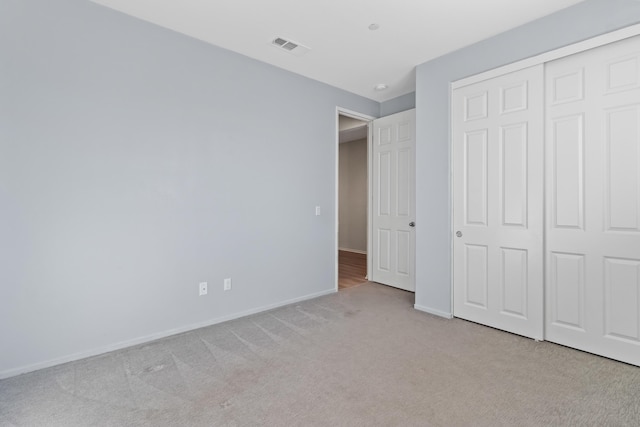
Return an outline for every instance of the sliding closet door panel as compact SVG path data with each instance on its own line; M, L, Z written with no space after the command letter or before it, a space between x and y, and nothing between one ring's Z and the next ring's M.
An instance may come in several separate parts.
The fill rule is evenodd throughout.
M547 308L549 321L551 325L559 325L566 328L584 332L585 326L584 320L586 311L585 288L585 256L567 253L551 252L549 256L549 262L547 267L549 271L547 288L549 304Z
M546 100L546 252L546 320L545 335L548 340L630 363L640 365L640 38L636 37L548 63L545 70Z
M537 339L542 339L543 329L543 146L543 66L537 66L457 89L453 92L452 113L453 124L454 250L454 316Z

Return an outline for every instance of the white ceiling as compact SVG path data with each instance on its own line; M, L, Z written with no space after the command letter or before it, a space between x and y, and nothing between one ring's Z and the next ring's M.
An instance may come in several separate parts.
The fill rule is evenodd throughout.
M414 91L415 87L414 67L429 60L505 31L577 3L582 0L269 0L93 0L92 1L187 35L380 102ZM276 37L286 38L312 48L306 55L298 57L272 46L271 41ZM390 88L381 92L374 91L374 86L381 83L387 84ZM381 27L376 31L370 31L367 26L375 22Z
M339 132L339 144L350 142L367 138L368 134L368 128L366 124L359 127L357 127L345 130Z
M339 131L343 131L364 126L366 126L368 122L367 121L354 118L342 115L338 116L339 121L338 125Z
M368 131L368 122L361 120L341 115L339 115L339 121L338 125L339 133L339 143L345 143L366 138Z

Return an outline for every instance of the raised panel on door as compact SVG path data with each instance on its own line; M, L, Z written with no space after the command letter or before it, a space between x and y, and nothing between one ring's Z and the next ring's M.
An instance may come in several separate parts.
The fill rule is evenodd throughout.
M639 71L640 73L639 62L639 57L638 53L632 53L629 55L624 55L621 57L615 57L606 61L606 71L605 78L607 95L618 91L626 91L637 88L640 84Z
M528 83L527 80L513 84L510 84L500 87L500 113L503 114L526 110L528 105Z
M563 328L567 328L584 332L585 326L584 320L585 312L585 256L581 254L552 252L550 256L548 287L550 305L548 306L550 323Z
M373 121L373 189L372 241L371 245L373 254L370 280L410 291L415 290L415 231L409 224L415 220L415 110L410 110Z
M412 263L410 259L412 251L411 249L412 241L410 232L402 230L398 230L396 237L397 242L396 265L396 270L397 274L408 278L411 274Z
M528 270L528 255L527 250L507 248L500 248L500 283L502 295L502 299L500 309L502 314L514 316L523 319L527 318L528 305L527 300L529 283Z
M376 130L375 134L377 135L377 139L374 141L374 145L382 147L384 146L388 146L393 143L393 125L382 125L384 126L379 126Z
M551 167L551 193L552 227L557 228L584 229L584 139L583 118L582 114L553 118L550 124L551 128L550 141L552 158Z
M483 92L469 94L464 96L463 102L464 108L464 121L470 121L474 120L487 118L488 107L487 98L487 91L481 91Z
M632 178L640 176L640 132L639 128L640 120L640 105L632 105L614 109L606 112L605 124L606 132L605 147L606 153L605 162L605 215L606 227L608 231L629 231L636 232L640 231L640 185L638 179Z
M466 277L465 276L464 304L476 307L483 309L487 309L488 299L488 284L489 280L488 257L488 246L472 245L469 244L464 247L465 254L464 261Z
M604 311L605 333L607 337L632 342L636 344L640 342L640 259L620 259L607 257L604 261Z
M381 271L387 273L391 272L392 265L391 262L391 252L392 248L391 239L391 230L387 229L381 229L381 228L377 230L378 248L376 255L376 268Z
M549 63L546 67L546 92L547 166L547 227L545 231L547 265L546 294L547 312L545 335L547 340L638 365L640 361L640 71L639 63L640 38L635 37Z
M392 195L392 182L391 180L393 171L392 170L392 153L387 151L378 153L377 158L377 193L376 191L377 201L376 205L377 209L377 215L388 217L391 215Z
M528 157L527 122L501 127L500 132L500 168L501 174L500 179L501 195L500 199L501 209L501 222L503 226L509 226L527 228L528 200Z
M547 74L546 79L547 86L550 88L548 100L550 100L550 105L556 106L560 104L584 100L584 68L579 66L574 67L567 67L560 72L551 76Z
M457 89L453 92L452 113L453 198L454 236L454 316L537 339L542 339L543 323L543 254L542 250L543 152L542 112L543 100L543 68L538 66Z
M488 193L487 189L488 175L487 159L488 153L488 147L487 143L488 133L487 128L465 133L464 150L464 172L465 177L464 184L464 189L465 203L464 210L467 225L487 226L487 221Z
M412 201L411 168L411 163L413 154L411 149L402 149L397 152L397 163L396 204L396 212L399 217L410 218L412 214L412 209L411 205Z

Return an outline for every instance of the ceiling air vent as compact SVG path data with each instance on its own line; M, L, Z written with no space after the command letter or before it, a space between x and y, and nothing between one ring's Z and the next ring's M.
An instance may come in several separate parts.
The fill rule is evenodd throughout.
M297 56L301 56L308 52L311 49L307 47L296 42L279 37L272 40L272 45L288 52Z

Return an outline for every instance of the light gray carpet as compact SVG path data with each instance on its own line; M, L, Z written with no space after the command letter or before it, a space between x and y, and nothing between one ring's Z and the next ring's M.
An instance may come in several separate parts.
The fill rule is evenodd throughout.
M548 343L541 343L460 320L444 320L412 309L413 294L375 284L368 284L335 294L120 351L0 381L0 426L100 426L188 426L297 426L314 425L325 426L542 426L555 425L606 426L640 426L640 368L631 366Z

